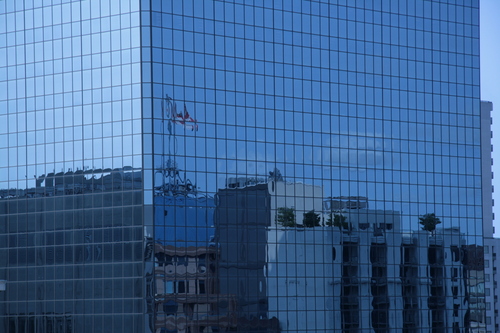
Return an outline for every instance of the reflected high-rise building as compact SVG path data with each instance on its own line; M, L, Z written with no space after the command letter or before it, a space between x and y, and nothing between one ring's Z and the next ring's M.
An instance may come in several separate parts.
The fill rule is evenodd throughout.
M0 0L0 280L6 280L6 292L0 291L0 332L228 332L485 332L482 184L481 125L479 90L479 1L226 0L85 0L20 1Z
M492 155L493 147L492 142L493 134L491 130L492 126L492 120L493 102L481 101L481 138L482 178L483 203L484 261L484 274L485 286L484 290L485 296L486 319L487 331L496 332L500 330L500 319L498 316L499 306L497 301L500 294L500 289L496 280L498 265L499 265L496 252L500 247L500 238L494 236L495 232L493 206L494 206L492 181L493 177L493 162Z

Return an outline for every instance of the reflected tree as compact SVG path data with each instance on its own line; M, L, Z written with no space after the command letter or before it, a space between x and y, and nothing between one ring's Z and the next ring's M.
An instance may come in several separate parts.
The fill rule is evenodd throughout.
M278 168L274 168L274 170L269 172L269 180L280 181L284 181L284 180L283 176L281 172Z
M349 224L350 223L346 222L347 217L340 214L336 214L330 213L326 223L327 226L332 226L340 228L338 229L340 230L349 228Z
M435 230L437 225L441 223L440 219L433 213L428 213L419 217L419 222L422 226L422 230L427 231L433 234Z
M276 219L277 223L283 226L284 227L297 227L295 213L295 209L286 207L279 207L277 210L277 215Z
M314 210L312 210L303 214L303 223L304 227L308 227L311 228L316 226L320 226L320 222L321 220L320 215L314 212Z

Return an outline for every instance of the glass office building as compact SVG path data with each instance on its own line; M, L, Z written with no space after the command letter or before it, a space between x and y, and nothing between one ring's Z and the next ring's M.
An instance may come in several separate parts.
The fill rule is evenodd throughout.
M481 182L479 67L479 0L202 0L0 0L0 280L6 280L6 292L0 292L0 331L10 332L352 332L485 332Z

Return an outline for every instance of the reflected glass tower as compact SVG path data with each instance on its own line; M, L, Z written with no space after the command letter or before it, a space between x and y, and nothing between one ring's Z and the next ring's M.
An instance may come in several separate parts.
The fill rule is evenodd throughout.
M451 332L485 332L484 274L482 222L479 75L479 0L356 0L60 0L26 1L0 0L0 280L7 280L6 292L0 292L0 331L11 332L333 332Z

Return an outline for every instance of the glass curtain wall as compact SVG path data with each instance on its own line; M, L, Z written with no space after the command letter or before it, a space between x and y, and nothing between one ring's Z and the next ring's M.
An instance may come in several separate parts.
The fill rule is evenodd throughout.
M484 278L482 249L479 78L479 0L464 1L228 0L86 0L0 1L0 279L7 280L7 291L0 294L0 329L9 332L238 332L447 332L484 331Z
M0 332L97 332L142 331L145 323L144 285L142 212L143 204L141 93L140 9L138 1L111 1L107 0L77 1L0 1L0 279L8 281L6 291L0 293Z
M482 242L479 128L478 2L422 1L194 1L143 1L145 26L143 70L145 110L151 107L151 145L145 166L152 175L150 188L154 225L151 229L155 250L154 322L157 332L201 332L233 330L244 332L341 331L345 332L429 329L436 332L457 332L467 328L480 329L484 323L482 292L484 285L481 260Z

